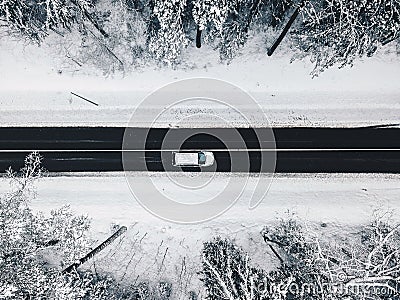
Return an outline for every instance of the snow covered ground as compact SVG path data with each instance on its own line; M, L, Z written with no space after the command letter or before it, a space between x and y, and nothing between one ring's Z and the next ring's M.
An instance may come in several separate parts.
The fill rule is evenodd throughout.
M341 92L281 92L275 93L252 93L264 111L269 120L270 124L266 124L256 119L252 122L254 126L269 126L338 127L353 127L386 124L400 124L400 93ZM79 94L100 104L95 106L70 94L68 90L63 92L32 92L16 93L0 92L1 113L0 118L0 126L126 126L135 110L137 104L144 98L147 93L141 92L106 92L102 93L89 91ZM229 110L211 106L205 107L203 101L201 106L193 107L183 107L169 111L165 118L156 122L152 127L171 127L174 122L185 116L191 116L203 113L206 108L208 113L227 118ZM209 118L204 119L200 116L195 120L191 117L192 127L210 127ZM150 116L163 109L156 105L147 107L145 112ZM235 107L246 115L253 112L255 107ZM130 124L139 127L151 126L151 122L131 122ZM221 126L220 123L213 126Z
M249 199L241 198L230 210L213 220L195 225L180 225L161 220L144 209L134 198L122 173L81 174L69 174L44 178L37 183L37 197L32 203L33 208L46 212L68 203L76 213L87 213L92 219L93 231L97 238L109 234L111 224L116 223L133 228L132 232L148 233L149 243L156 243L161 237L170 244L171 250L183 239L189 246L187 251L192 252L199 248L201 242L219 234L234 237L238 233L244 231L257 234L263 226L285 216L288 211L294 213L300 218L315 224L327 224L326 228L330 233L345 232L349 228L368 222L374 209L392 209L396 211L395 217L399 217L400 205L398 197L400 189L399 184L400 175L375 174L279 174L273 179L269 192L261 204L254 210L248 210ZM165 173L151 173L150 176L167 190L174 193L174 184ZM138 172L136 175L138 187L148 174ZM0 192L7 190L9 184L3 179L0 185ZM222 186L229 174L222 174L214 180L221 181ZM176 173L172 176L188 176L188 174ZM217 190L219 184L212 185ZM233 176L243 176L237 173Z
M129 229L122 239L115 242L100 255L87 265L112 274L118 278L130 283L142 280L176 280L176 284L186 283L191 288L201 287L197 275L202 243L218 235L232 238L249 252L254 263L268 269L272 267L272 253L264 246L260 231L263 227L289 215L294 214L323 236L332 238L356 233L359 225L367 223L371 219L374 209L394 210L394 218L398 219L400 210L399 194L400 188L399 184L400 175L378 174L277 174L273 180L269 192L262 203L255 210L249 211L247 198L242 198L229 210L212 221L191 225L180 225L161 220L144 209L134 198L122 173L98 173L88 174L79 173L51 176L41 179L37 184L37 198L32 201L32 208L46 212L68 203L76 213L89 215L92 219L92 230L94 238L100 241L110 235L110 225L115 224L126 225ZM139 173L135 173L138 187L147 175L173 194L175 189L173 183L165 173ZM222 182L212 186L216 189L222 185L229 176L243 176L239 174L222 174L214 180ZM0 181L0 194L8 189L8 183L4 179ZM172 176L193 176L189 173L184 174L176 173ZM178 287L183 291L187 292L184 287Z
M261 224L266 221L270 221L288 210L292 210L305 219L316 222L340 223L345 224L359 224L366 221L371 215L372 209L389 207L395 209L400 208L398 197L400 189L399 183L400 175L392 174L277 174L273 179L269 192L261 204L254 210L248 210L249 199L241 198L230 210L211 222L197 225L176 225L163 221L144 210L131 193L123 173L94 173L89 176L83 173L77 173L43 178L37 184L38 197L32 203L33 207L46 211L60 206L68 202L77 213L88 213L93 220L94 229L98 232L107 232L109 224L113 222L129 225L137 222L151 227L155 225L160 230L166 226L190 230L196 227L200 228L211 226L214 222L216 230L232 226L240 228L242 225ZM175 185L169 176L188 177L192 173L145 173L137 172L135 175L139 188L142 181L149 176L173 195ZM221 173L214 179L215 183L210 188L219 190L230 176L242 177L246 175ZM0 185L1 191L7 188L4 181Z
M0 68L3 74L0 83L0 126L84 126L125 126L137 106L146 95L166 84L187 78L198 77L209 77L228 81L248 91L265 111L272 126L319 126L342 127L400 123L400 86L396 78L400 78L400 60L393 54L382 53L370 58L357 62L353 68L329 69L318 77L313 79L309 76L312 66L309 62L299 61L290 64L291 53L279 52L272 58L259 51L248 56L242 56L228 65L221 64L211 55L212 51L206 47L196 51L193 60L199 60L194 69L144 69L132 74L105 77L64 71L49 47L24 46L3 40L0 49ZM185 108L170 113L172 121L181 114L196 114L204 108L202 103L199 107ZM221 117L227 116L227 112L212 106L208 108ZM95 106L71 94L73 92L99 104ZM172 126L167 118L154 125L162 127ZM149 103L149 113L160 108L157 103ZM200 117L192 126L204 126ZM238 107L242 110L254 110L254 107ZM135 126L149 126L138 122ZM258 126L266 125L255 122Z

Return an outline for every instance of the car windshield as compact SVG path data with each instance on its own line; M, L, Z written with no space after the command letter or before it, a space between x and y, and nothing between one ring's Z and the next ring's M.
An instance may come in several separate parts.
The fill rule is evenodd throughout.
M206 157L204 153L200 152L198 155L199 164L205 164L206 160Z

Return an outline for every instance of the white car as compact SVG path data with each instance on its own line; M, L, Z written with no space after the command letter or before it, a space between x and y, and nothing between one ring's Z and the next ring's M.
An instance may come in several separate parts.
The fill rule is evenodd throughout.
M215 160L212 152L202 151L197 151L195 152L173 152L172 164L175 166L201 167L213 166Z

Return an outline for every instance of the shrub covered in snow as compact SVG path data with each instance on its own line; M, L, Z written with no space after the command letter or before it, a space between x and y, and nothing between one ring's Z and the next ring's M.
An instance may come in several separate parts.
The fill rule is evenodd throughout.
M111 277L94 273L90 271L74 271L59 277L52 293L53 299L65 300L70 299L82 300L86 299L107 300L120 300L125 299L139 300L143 299L136 295L130 290L122 287Z
M47 264L43 257L46 251L51 248L52 252L59 257L62 264L69 264L77 259L87 251L89 244L86 234L89 227L89 221L87 217L73 215L67 206L58 210L52 211L50 216L45 216L40 213L33 212L29 205L29 200L35 195L34 182L42 176L43 170L41 166L41 156L35 152L26 157L25 166L18 173L8 169L7 174L13 190L0 197L0 294L12 293L16 299L35 299L46 298L53 288L58 276L58 271Z
M373 300L384 299L389 300L398 299L400 292L400 224L396 223L385 214L378 214L370 225L363 227L355 237L344 236L336 240L320 240L317 235L313 233L294 219L285 219L275 226L266 226L262 232L264 240L279 262L279 267L268 272L250 265L249 255L231 241L217 238L212 241L204 243L204 248L202 252L202 269L201 274L207 293L207 299L312 299L319 300L326 299Z
M357 58L373 55L379 47L399 37L400 25L400 1L372 0L363 1L357 0L336 0L332 1L307 1L307 5L303 8L303 20L296 29L293 36L300 57L309 56L315 64L315 68L312 74L316 75L328 68L335 65L342 67L353 64Z
M94 24L96 24L90 13L94 3L90 0L80 0L62 1L58 0L34 1L13 0L11 1L2 1L0 4L0 24L5 25L9 33L14 36L18 34L34 42L39 43L47 36L50 30L56 31L71 28L74 22L81 22L85 19L89 20Z
M25 166L18 172L9 169L6 174L11 186L11 191L0 197L0 299L82 299L107 300L118 299L147 300L168 300L173 298L173 286L169 281L141 282L130 285L121 283L111 275L94 272L90 270L73 268L69 271L65 271L67 267L77 262L89 252L92 241L88 238L89 222L88 217L73 214L67 205L53 211L47 216L42 213L33 211L30 206L30 200L36 196L35 182L43 176L44 171L41 166L42 157L37 153L32 153L25 158Z
M202 268L200 275L206 289L207 295L207 299L213 300L222 299L236 300L271 299L283 299L288 285L285 281L276 280L274 273L268 274L261 269L253 266L251 264L249 255L231 241L226 239L217 238L212 241L204 243L204 247L202 253Z
M329 289L333 286L334 282L324 271L325 266L319 255L320 246L317 239L304 229L299 222L292 218L282 220L277 226L270 228L266 226L262 232L263 239L281 263L275 274L282 279L287 279L290 283L287 296L290 300L292 296L297 299L336 299L336 296L330 293Z

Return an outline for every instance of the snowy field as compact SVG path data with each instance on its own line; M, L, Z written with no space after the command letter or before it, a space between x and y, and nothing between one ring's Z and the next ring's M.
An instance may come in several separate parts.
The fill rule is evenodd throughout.
M158 227L158 231L167 226L190 230L196 228L209 227L212 223L219 224L218 228L256 224L261 224L266 221L271 221L288 210L295 212L301 217L310 221L317 222L352 224L359 224L366 221L374 208L390 207L394 209L400 208L398 197L400 189L399 184L400 175L382 174L279 174L274 177L269 191L262 203L254 210L248 210L249 199L241 198L230 210L214 220L203 224L186 226L176 225L160 220L142 208L131 193L123 173L95 173L88 175L79 173L42 178L37 184L37 197L32 204L36 209L47 211L68 203L77 213L87 213L93 220L94 229L98 232L107 232L112 221L122 224L129 225L137 223L150 227L154 226ZM174 182L164 173L152 173L148 174L138 172L136 176L137 184L140 188L141 181L149 175L166 190L174 194ZM239 177L244 175L236 174L232 175L220 173L214 180L213 189L220 189L231 175ZM189 177L188 173L173 173L168 176ZM6 182L2 181L1 190L7 189Z
M256 118L251 123L258 127L269 126L334 127L352 127L376 125L399 124L400 102L400 93L382 91L381 93L356 92L281 92L274 94L260 93L251 93L265 113L269 120L269 124L265 124ZM135 110L137 104L147 95L143 92L85 92L80 94L100 104L98 106L92 105L66 92L40 92L10 93L4 92L0 94L0 104L2 108L0 119L0 126L126 126ZM215 106L205 106L201 101L202 105L189 107L179 107L163 112L163 118L152 124L150 121L133 122L129 124L139 127L174 127L174 123L186 116L191 117L191 127L210 127L209 118L204 119L200 114L216 115L223 118L229 116L228 110ZM144 112L151 116L163 109L155 104L147 107ZM236 107L241 112L247 115L254 113L256 107ZM222 123L216 123L210 126L226 126ZM239 121L234 124L239 127L243 125ZM200 116L192 118L196 114Z
M56 56L49 47L22 46L11 42L3 41L0 54L0 67L3 75L0 85L0 104L2 111L0 118L0 126L126 126L136 107L151 92L169 83L192 77L210 77L230 82L250 93L265 112L272 126L301 126L346 127L399 123L400 101L400 86L395 78L400 78L400 61L394 54L382 53L370 58L359 61L351 68L337 69L331 68L313 80L309 75L313 65L305 61L290 63L291 52L279 51L275 57L269 57L265 54L254 54L234 60L228 65L220 64L211 50L206 48L198 49L194 58L199 60L196 68L179 70L167 69L143 69L131 74L106 77L70 72L63 72L57 61L50 58ZM165 118L152 126L171 127L173 122L181 115L193 115L197 113L212 113L222 117L228 116L226 111L212 105L205 107L203 102L197 107L183 107L169 111ZM158 103L147 103L148 114L163 109ZM71 94L71 91L99 104L96 106ZM193 126L205 126L200 118L192 121ZM257 109L257 107L237 107L245 112ZM254 119L254 126L266 126ZM134 126L148 126L149 124L137 122Z
M176 280L177 285L185 283L191 288L201 287L196 272L198 271L202 242L207 241L218 235L233 239L250 253L254 263L267 269L271 268L272 254L264 244L260 232L264 226L275 222L279 219L294 215L324 237L349 236L358 231L358 226L368 223L375 209L394 210L394 218L399 219L400 203L398 197L400 189L399 184L400 175L378 174L279 174L274 177L269 191L262 203L255 210L249 211L248 206L249 199L242 198L229 210L213 220L195 225L181 225L161 220L147 211L136 201L131 193L123 173L97 173L89 174L77 173L52 176L41 179L37 184L37 196L31 204L34 209L46 212L69 203L74 212L81 214L88 214L92 220L92 232L94 239L100 241L109 236L112 224L124 225L128 227L127 233L120 239L115 242L86 266L107 272L129 283L144 280ZM167 191L174 193L174 185L165 173L150 173L149 176ZM242 176L238 174L231 175L221 174L215 178L217 183L214 188L221 186L231 176ZM148 175L145 173L135 173L138 187ZM0 185L0 193L8 190L8 183L3 178ZM174 173L174 176L192 176L193 174ZM179 287L183 294L187 292L184 287Z

